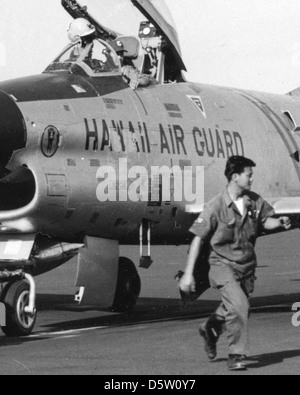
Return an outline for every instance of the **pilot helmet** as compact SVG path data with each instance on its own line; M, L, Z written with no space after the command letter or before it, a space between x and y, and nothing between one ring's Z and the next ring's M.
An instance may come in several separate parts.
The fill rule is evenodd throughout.
M77 19L76 19L72 22L71 23L68 30L68 36L71 42L76 42L82 38L90 35L96 32L95 26L94 26L87 20L83 18L79 18Z

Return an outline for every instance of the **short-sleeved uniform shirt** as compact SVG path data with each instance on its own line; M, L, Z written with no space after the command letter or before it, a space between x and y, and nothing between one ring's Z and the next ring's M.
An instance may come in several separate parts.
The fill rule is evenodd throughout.
M252 192L248 192L243 196L244 206L244 215L242 216L240 212L226 190L226 191L218 195L205 206L204 210L190 230L194 234L202 239L210 242L211 246L211 252L209 262L211 266L228 265L243 275L250 274L254 272L257 265L257 261L255 251L255 245L257 237L263 232L263 225L267 218L273 216L275 213L272 207L260 196Z
M122 69L123 76L125 80L130 86L133 90L140 86L142 87L146 87L150 85L151 81L150 77L144 74L141 74L138 70L131 66L127 65L128 66L123 66Z

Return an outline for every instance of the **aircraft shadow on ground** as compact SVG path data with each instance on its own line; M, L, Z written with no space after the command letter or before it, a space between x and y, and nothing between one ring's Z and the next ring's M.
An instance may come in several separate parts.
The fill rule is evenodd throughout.
M219 303L218 301L208 300L199 300L188 307L184 307L179 299L147 298L140 298L138 304L133 312L129 315L112 313L108 310L96 310L93 307L76 305L72 295L57 295L41 294L37 296L37 307L41 314L44 312L62 312L71 313L72 320L61 319L58 323L53 316L53 323L40 326L36 334L41 333L42 336L35 337L10 339L5 337L0 337L0 347L7 346L16 346L25 343L51 339L51 332L55 332L71 330L79 330L84 328L103 327L112 328L126 326L132 326L147 322L148 323L154 323L168 321L196 320L205 319L215 310ZM290 295L277 295L252 299L253 313L275 313L290 312L292 304L300 300L300 294L292 294ZM283 359L295 357L300 355L300 350L290 351L264 355L253 357L258 360L249 367L256 368L270 364L280 363ZM81 318L82 312L89 312L93 313L93 317L85 318Z
M47 330L69 330L101 326L108 327L134 325L145 322L152 322L199 319L208 317L216 308L220 302L209 300L199 300L187 307L184 307L180 299L147 298L140 298L138 304L135 309L130 315L113 313L108 310L98 310L92 307L86 306L77 306L73 300L73 296L65 295L38 295L37 302L38 311L61 311L72 312L76 314L76 320L59 322L55 322L42 326ZM300 301L300 294L293 294L289 295L276 295L265 297L252 298L253 313L269 312L276 313L290 312L292 304ZM89 312L99 312L99 317L85 318L80 318L80 313Z
M205 317L218 306L218 302L214 301L207 301L203 300L195 303L187 308L183 306L182 302L178 299L141 298L133 312L129 314L114 313L109 310L102 309L98 310L90 306L79 306L74 303L72 296L64 295L38 295L37 302L39 312L46 311L64 311L78 314L78 319L71 321L66 321L42 326L47 330L52 330L56 331L63 330L73 330L89 327L96 327L101 326L108 327L135 325L146 321L155 323L156 322L172 320L196 319L201 317ZM80 313L85 312L93 312L93 318L80 318ZM99 317L95 317L95 312L99 312Z

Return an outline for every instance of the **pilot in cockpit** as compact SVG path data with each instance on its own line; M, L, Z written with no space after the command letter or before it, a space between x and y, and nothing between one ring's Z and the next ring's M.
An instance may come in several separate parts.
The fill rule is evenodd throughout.
M88 44L92 43L96 36L96 28L85 19L83 18L78 18L73 21L70 25L68 31L68 36L71 42L75 43L78 42L78 45L74 48L73 55L75 60L82 54Z
M115 70L116 68L116 62L111 61L111 58L106 50L106 47L97 40L96 39L96 28L85 19L83 18L78 18L70 24L68 32L68 36L71 42L77 43L73 50L69 60L71 61L75 61L81 56L85 54L83 61L85 63L96 73Z
M156 71L155 66L150 72L150 74L142 74L134 65L133 60L136 60L140 54L140 44L138 39L130 36L128 37L122 36L114 40L105 41L97 39L96 28L87 20L83 18L78 18L71 23L68 30L68 36L71 42L75 44L67 61L70 62L75 62L79 59L85 63L94 73L115 72L119 70L121 66L123 77L126 83L133 89L140 87L147 87L153 82Z
M109 43L114 49L118 56L121 64L124 81L128 83L131 88L135 90L139 87L146 87L150 85L153 81L156 70L151 70L151 74L142 74L133 64L132 60L138 56L139 46L139 42L136 38L132 37L121 37ZM124 41L127 45L125 50Z

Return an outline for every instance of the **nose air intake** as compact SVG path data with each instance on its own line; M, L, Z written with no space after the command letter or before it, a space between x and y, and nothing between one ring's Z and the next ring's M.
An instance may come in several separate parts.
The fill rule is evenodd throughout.
M5 93L0 90L0 165L2 168L6 166L11 158L14 151L25 148L26 144L27 137L26 128L23 116L20 110L15 102L12 97Z

